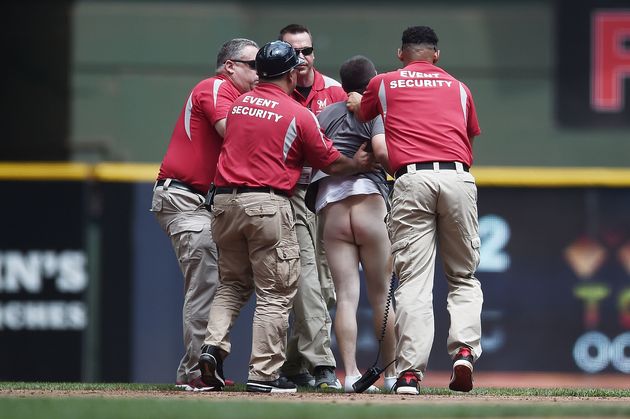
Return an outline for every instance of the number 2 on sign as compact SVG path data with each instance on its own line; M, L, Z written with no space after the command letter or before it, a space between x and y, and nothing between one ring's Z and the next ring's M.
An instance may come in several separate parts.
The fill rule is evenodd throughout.
M510 238L511 232L508 223L500 216L491 214L479 218L479 233L481 240L480 259L480 263L477 270L479 272L504 272L509 269L511 260L510 255L506 252L505 248Z

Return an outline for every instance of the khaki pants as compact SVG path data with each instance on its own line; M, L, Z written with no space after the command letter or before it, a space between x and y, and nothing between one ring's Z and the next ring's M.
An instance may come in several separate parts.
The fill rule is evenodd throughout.
M161 227L169 237L183 275L184 283L183 322L183 339L185 352L177 371L176 382L187 383L201 374L197 368L199 354L205 335L210 307L218 284L217 253L211 230L211 215L203 205L203 196L173 187L166 189L160 186L154 189L151 209Z
M417 371L421 377L425 372L434 337L434 325L432 297L436 251L438 244L448 285L447 307L451 321L446 348L450 356L454 357L461 346L471 347L475 361L481 354L481 313L483 298L480 282L474 277L479 261L480 239L478 233L477 191L473 175L458 168L458 170L411 170L396 180L391 198L391 213L388 221L395 272L400 280L396 293L397 374L407 370Z
M327 303L322 294L322 288L318 271L318 265L316 257L316 239L317 231L314 214L306 208L304 199L305 189L298 186L291 200L296 216L296 231L300 249L300 257L301 273L296 296L294 301L292 334L287 347L287 360L282 370L285 375L290 376L305 372L317 366L329 366L336 367L335 359L331 349L331 327L332 323L328 309Z
M205 344L215 346L229 353L231 348L228 336L233 323L253 292L257 293L252 332L252 345L248 379L267 381L275 380L279 375L278 371L285 361L286 344L289 314L293 304L300 272L299 247L296 236L294 215L288 198L270 193L244 193L240 194L216 194L212 211L214 217L212 226L219 253L220 282L210 312Z

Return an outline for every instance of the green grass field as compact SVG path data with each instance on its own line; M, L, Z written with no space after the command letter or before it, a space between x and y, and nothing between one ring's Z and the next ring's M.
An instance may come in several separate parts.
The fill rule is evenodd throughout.
M424 388L420 396L400 398L394 395L364 396L359 400L348 399L346 395L327 394L325 399L309 398L309 392L302 392L297 396L285 399L271 395L261 395L254 400L234 394L229 400L200 393L174 392L171 385L49 383L0 383L0 419L71 419L78 418L95 419L116 418L127 419L214 418L219 419L250 418L361 419L443 417L630 417L630 390L580 389L523 389L479 388L466 395L455 394L446 389Z

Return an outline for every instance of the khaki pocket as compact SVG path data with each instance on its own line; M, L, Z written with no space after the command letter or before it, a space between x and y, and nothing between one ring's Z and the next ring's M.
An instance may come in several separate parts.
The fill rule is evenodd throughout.
M477 203L477 198L478 194L474 176L467 172L462 172L464 173L458 174L458 178L459 184L464 191L472 202Z
M282 241L282 224L277 205L256 204L242 209L248 218L242 219L246 230L251 232L255 232L255 240L257 246L274 247Z
M200 244L204 228L208 224L196 223L182 223L171 227L170 226L169 233L175 252L180 264L187 264L193 256Z
M402 249L403 249L408 246L409 242L409 239L402 239L392 244L391 250L392 254L394 254Z
M218 217L219 216L225 212L225 210L221 208L212 207L211 212L211 213L214 217Z
M194 223L182 223L171 228L170 233L172 235L176 235L185 232L200 232L204 230L204 226L210 226L206 224Z
M300 254L300 250L298 246L283 246L285 247L280 247L276 248L278 255L279 259L284 260L300 259L299 258Z
M278 210L277 206L260 205L260 206L251 207L245 208L245 213L249 216L261 216L259 217L274 215L276 214Z
M473 249L473 271L476 270L480 262L480 256L481 240L479 236L476 236L471 238L470 243L471 241L471 246Z
M285 289L290 290L297 286L297 281L300 275L300 263L299 259L300 255L300 251L299 246L291 245L293 246L284 246L276 248L277 256L278 260L277 265L277 273L279 278L281 278Z
M393 243L391 248L393 268L394 272L396 273L400 280L402 272L407 260L409 259L409 254L405 251L408 247L410 242L409 238L404 238Z
M152 205L150 211L153 212L160 212L162 209L162 205L163 199L161 195L157 194L154 193L152 199Z

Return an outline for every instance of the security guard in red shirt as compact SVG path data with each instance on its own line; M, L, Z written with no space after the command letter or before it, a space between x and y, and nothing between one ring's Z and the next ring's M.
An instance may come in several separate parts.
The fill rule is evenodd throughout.
M332 146L332 142L321 134L318 122L312 113L289 97L297 82L296 67L303 63L289 43L275 41L262 46L255 59L260 84L253 90L239 97L234 103L227 117L226 133L215 176L216 194L212 208L214 237L219 251L220 284L210 311L208 327L199 364L204 382L216 388L224 386L223 360L230 351L229 332L236 318L252 293L256 292L256 305L253 322L252 349L246 390L253 392L296 392L296 385L279 375L279 368L284 364L289 313L293 303L300 271L299 248L295 231L295 218L289 199L305 163L329 173L354 173L371 170L375 167L374 157L361 148L352 159L342 155Z
M211 229L211 217L204 204L206 195L213 179L224 134L226 117L233 101L242 94L252 89L258 79L254 66L254 59L259 47L253 40L237 38L224 43L219 50L216 61L216 75L200 81L191 91L187 98L176 123L155 184L151 210L162 228L170 239L182 273L184 286L183 319L183 333L184 355L178 367L176 381L178 387L191 391L213 390L202 382L197 368L200 348L204 338L208 320L208 314L219 280L217 265L217 253Z
M419 382L425 375L434 335L432 296L436 251L440 252L448 285L447 306L451 321L446 349L453 360L453 369L449 389L468 393L473 387L473 364L481 354L481 316L483 293L475 272L479 263L480 245L475 178L469 171L472 161L472 140L481 133L471 93L467 86L436 65L440 55L437 34L428 26L413 26L404 31L397 57L404 63L404 68L375 76L369 83L363 96L355 92L349 94L348 107L362 120L370 120L379 114L383 116L389 161L396 178L391 197L391 211L388 223L395 271L400 281L396 292L397 376L396 394L419 394Z
M296 229L299 242L302 272L295 300L291 335L287 350L287 360L281 372L298 385L341 389L341 384L335 374L336 361L331 348L331 321L329 310L335 303L335 291L321 236L322 225L318 217L305 206L306 190L311 180L313 168L305 166L292 199L296 215ZM289 24L279 31L279 39L292 45L304 63L297 67L298 80L296 88L291 95L294 99L317 115L327 106L337 102L345 102L347 95L339 82L318 72L314 66L315 57L312 35L307 27L297 24Z

